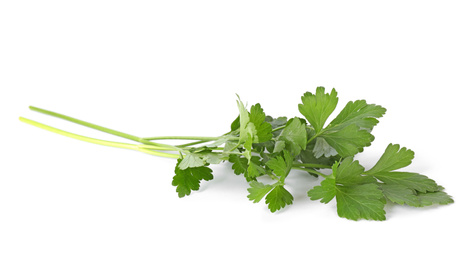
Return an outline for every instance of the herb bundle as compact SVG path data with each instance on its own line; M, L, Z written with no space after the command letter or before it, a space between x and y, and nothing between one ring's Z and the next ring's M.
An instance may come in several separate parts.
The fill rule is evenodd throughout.
M293 203L294 198L285 186L285 180L292 170L302 171L323 180L307 192L309 199L327 203L336 198L337 212L340 217L355 220L361 219L378 220L386 220L384 207L388 201L398 204L416 207L453 203L452 198L433 180L419 173L399 171L412 163L414 152L397 144L389 144L376 164L371 169L366 169L353 157L374 141L371 131L377 124L386 111L383 107L360 100L348 102L342 110L330 123L326 122L335 109L338 102L337 92L333 89L327 93L324 87L318 87L315 93L305 92L298 107L303 117L296 117L289 119L285 117L273 117L266 115L260 104L252 105L249 111L239 97L237 103L239 114L231 124L229 132L217 137L181 136L163 136L143 138L117 131L40 108L30 107L31 110L46 114L137 142L138 144L123 143L101 140L74 134L21 117L20 121L66 136L92 143L135 150L158 156L178 159L171 185L175 186L179 197L184 197L199 189L202 181L209 181L214 179L210 165L229 161L235 174L243 176L249 185L247 198L255 203L264 199L270 211L275 212ZM173 139L190 141L180 145L171 145L156 141Z

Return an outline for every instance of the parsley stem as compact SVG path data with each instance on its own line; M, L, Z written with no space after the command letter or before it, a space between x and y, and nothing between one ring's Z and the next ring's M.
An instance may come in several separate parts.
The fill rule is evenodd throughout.
M308 145L312 140L313 140L325 132L327 129L322 129L321 131L310 138L307 142Z
M127 139L139 142L141 138L133 135L128 134L108 128L104 127L94 124L81 120L61 114L32 106L29 106L30 110L34 111L55 117L68 121L97 130Z
M303 167L318 168L323 168L328 169L332 168L331 166L320 164L303 163L294 163L293 166Z
M272 132L274 132L285 128L286 126L287 125L282 125L284 126L277 127L273 129L272 128Z
M140 151L146 153L162 157L173 158L179 158L179 155L175 154L160 152L154 150L167 150L171 148L165 147L161 147L154 145L140 145L124 143L109 141L87 137L62 130L40 123L26 118L20 117L20 121L40 128L55 133L86 142L112 147L121 148Z
M318 137L319 134L317 134L315 135L308 140L307 142L308 144L317 137Z
M132 135L115 130L101 126L91 123L78 119L68 116L51 111L32 106L29 106L30 110L41 113L51 116L55 117L71 122L84 126L100 131L117 136L134 141L149 145L152 145L160 147L166 147L170 149L180 151L181 149L171 145L155 143L140 137Z
M151 155L163 157L176 159L181 158L183 157L178 154L165 153L161 152L160 152L153 150L142 148L138 144L138 148L137 150L144 153L151 154Z
M181 144L182 145L178 145L175 147L179 147L181 148L190 146L198 144L200 144L205 143L210 141L201 140L203 141L197 141L189 143Z
M222 138L221 136L217 137L213 137L195 136L156 136L154 137L150 137L142 138L142 139L151 141L152 140L190 140L209 141L213 141L218 140ZM232 139L238 140L238 138L231 138L228 140L234 140Z
M320 172L312 169L306 168L295 166L293 166L292 169L300 170L305 171L309 173L311 173L316 174L325 178L329 177L327 176L329 175L323 174Z

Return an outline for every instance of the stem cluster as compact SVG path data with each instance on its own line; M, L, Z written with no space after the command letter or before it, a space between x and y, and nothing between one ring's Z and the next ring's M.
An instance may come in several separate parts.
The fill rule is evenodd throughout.
M31 120L26 118L20 117L20 121L40 128L58 134L86 142L113 147L134 150L161 157L172 158L178 159L183 157L188 154L193 145L204 143L219 139L220 137L188 136L167 136L145 137L140 137L91 123L51 111L32 106L30 106L30 110L58 118L84 126L113 135L137 142L138 144L108 141L89 137L76 134L56 128ZM187 143L175 146L173 145L155 142L154 140L192 140L196 142Z

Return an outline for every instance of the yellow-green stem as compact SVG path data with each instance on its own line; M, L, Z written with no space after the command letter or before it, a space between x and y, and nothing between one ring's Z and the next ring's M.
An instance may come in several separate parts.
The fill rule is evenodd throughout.
M20 117L20 121L40 128L55 133L86 142L112 147L128 149L139 151L158 156L162 157L173 158L180 158L180 155L155 151L156 150L171 150L167 147L161 147L154 145L140 145L109 141L98 139L88 137L72 133L49 126L26 118Z

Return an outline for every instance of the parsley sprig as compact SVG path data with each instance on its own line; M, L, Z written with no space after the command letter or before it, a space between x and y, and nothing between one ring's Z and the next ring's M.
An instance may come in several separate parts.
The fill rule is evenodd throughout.
M50 131L87 142L139 151L157 156L177 159L172 185L175 186L179 197L184 197L199 189L202 181L209 181L213 179L211 164L218 164L227 161L232 164L234 174L243 176L249 185L247 198L256 204L264 199L270 211L275 212L293 203L294 199L285 182L291 171L302 171L323 180L307 192L309 198L327 204L335 198L338 216L353 220L365 219L372 220L386 220L384 206L389 202L416 207L453 203L452 198L433 180L424 175L399 170L411 164L415 152L397 144L389 144L377 163L371 168L367 170L353 157L366 147L370 146L375 137L370 133L387 110L383 107L360 100L348 102L337 116L327 124L327 121L336 108L338 101L337 91L333 89L327 94L324 87L318 87L314 93L305 92L298 107L299 111L303 117L286 118L281 116L276 118L266 115L260 104L252 105L249 110L238 96L237 105L239 113L236 119L232 121L229 132L217 137L189 136L174 136L140 137L124 133L57 113L31 106L31 110L59 118L136 142L136 144L107 141L75 134L20 117L21 121ZM160 140L189 140L181 145L166 144Z

